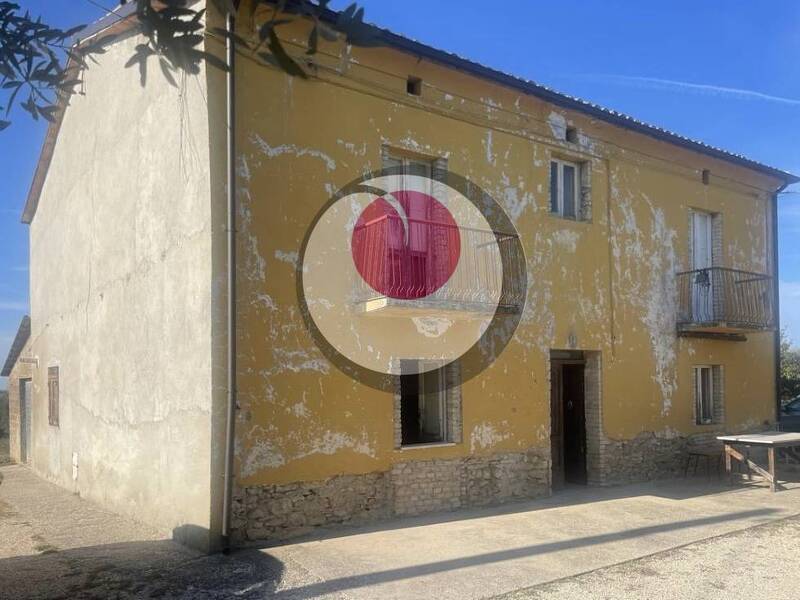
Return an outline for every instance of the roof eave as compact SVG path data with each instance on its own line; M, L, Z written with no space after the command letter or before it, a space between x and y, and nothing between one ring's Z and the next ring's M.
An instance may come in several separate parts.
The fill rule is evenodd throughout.
M34 217L52 158L60 129L69 100L68 95L60 95L54 119L50 122L26 199L21 218L21 223L30 224ZM79 47L88 41L95 39L101 34L106 33L110 36L121 33L138 25L138 21L132 18L136 11L135 3L120 5L114 13L110 13L82 30L80 40L76 40L74 47ZM69 59L64 70L74 73L77 77L78 66L73 60Z
M774 177L782 183L776 189L800 182L799 176L679 135L583 100L566 95L536 83L499 71L464 58L401 36L390 31L373 25L369 25L375 35L389 46L509 87L528 93L558 106L587 114L600 120L630 130L731 163ZM54 120L49 126L20 221L29 225L34 218L68 102L66 98L61 99ZM137 25L137 20L130 18L135 12L135 2L118 7L117 11L104 17L84 30L83 42L109 30L130 29ZM335 22L338 13L326 8L321 14L321 18L329 22ZM69 62L66 68L77 68Z
M435 48L373 25L369 25L377 37L388 45L410 53L482 78L490 80L540 98L555 105L587 114L600 120L630 130L676 145L777 178L785 186L800 182L800 176L761 163L737 154L732 153L640 121L632 117L556 91L540 84L505 73L448 52ZM336 12L326 9L321 17L326 21L335 22L337 16Z
M24 315L19 326L15 337L10 348L0 375L3 377L8 377L16 364L18 358L30 336L31 330L31 323L29 315Z

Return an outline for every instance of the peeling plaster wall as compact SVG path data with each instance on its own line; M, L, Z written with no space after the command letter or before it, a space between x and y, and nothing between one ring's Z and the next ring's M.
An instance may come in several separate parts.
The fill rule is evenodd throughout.
M105 506L161 528L201 547L208 544L211 524L212 297L211 216L208 116L205 73L178 78L179 88L172 87L153 69L145 87L140 88L138 70L123 68L140 39L133 35L114 44L83 74L85 94L71 98L35 218L31 225L31 351L40 361L33 374L34 420L33 468L39 474ZM57 364L60 370L60 427L48 425L47 369ZM73 453L77 454L77 479L73 475Z
M549 446L549 350L556 347L597 351L603 355L602 426L608 439L631 440L643 431L666 437L703 432L692 422L691 364L719 363L726 365L726 429L754 428L774 415L772 334L752 334L746 343L677 338L675 272L687 269L687 211L692 207L725 213L724 265L763 271L769 266L765 218L771 181L744 169L566 111L534 98L387 48L358 49L322 42L312 80L302 81L244 59L240 67L239 174L241 210L240 403L237 426L238 484L244 487L320 480L337 475L387 471L398 463L525 451ZM375 391L344 376L319 353L302 323L295 294L295 259L308 225L332 193L365 171L380 168L382 145L448 160L448 168L475 181L505 207L521 234L528 262L528 303L516 336L491 368L463 385L463 434L461 444L410 451L393 449L392 394ZM577 159L591 168L592 222L567 221L548 213L549 158ZM408 74L423 79L421 98L404 93ZM567 126L578 129L576 144L559 140ZM712 185L702 185L700 171L711 169ZM285 35L299 45L305 35L299 30Z

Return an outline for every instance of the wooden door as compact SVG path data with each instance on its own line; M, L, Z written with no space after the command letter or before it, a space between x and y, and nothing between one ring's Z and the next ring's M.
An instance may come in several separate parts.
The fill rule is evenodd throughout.
M584 364L563 364L562 369L562 383L564 468L565 481L584 485L587 481L586 456L586 435L584 389Z
M558 489L564 486L565 481L564 460L563 415L562 365L554 362L551 366L551 446L552 468L552 489Z

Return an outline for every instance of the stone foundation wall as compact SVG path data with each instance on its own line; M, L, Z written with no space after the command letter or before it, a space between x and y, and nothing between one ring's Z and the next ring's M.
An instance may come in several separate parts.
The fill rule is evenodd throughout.
M686 450L690 439L685 437L666 438L656 436L652 431L640 434L631 440L612 440L605 438L596 441L599 454L595 460L595 470L589 470L589 483L596 485L613 485L681 476L683 472L687 455Z
M240 542L246 540L281 539L307 533L316 527L352 523L363 523L389 516L388 487L385 472L362 475L343 475L320 481L250 487L236 490L232 505L232 525L235 539Z
M394 516L418 514L499 503L546 495L550 492L550 462L549 449L534 449L521 453L511 453L450 459L402 462L395 465L389 471L358 475L343 475L320 481L249 487L236 490L232 507L234 538L240 543L252 540L283 539L310 532L316 527L370 522Z
M390 479L394 489L392 510L395 515L408 515L473 506L479 506L539 496L549 493L551 472L549 451L536 449L523 453L498 454L486 457L474 456L461 459L421 461L396 464L390 473Z

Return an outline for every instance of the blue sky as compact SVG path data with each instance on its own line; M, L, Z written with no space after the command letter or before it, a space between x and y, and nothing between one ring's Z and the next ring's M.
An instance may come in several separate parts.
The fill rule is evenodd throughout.
M800 170L800 2L775 0L768 4L723 0L651 2L628 0L579 0L541 1L506 0L500 12L484 1L362 0L368 20L402 34L508 72L525 77L675 131L799 174ZM28 281L27 227L18 222L45 129L18 114L11 128L0 134L0 162L3 174L0 178L0 362L4 359L20 319L27 309ZM796 345L800 345L800 186L794 186L798 193L783 195L779 210L782 319ZM100 18L102 11L88 0L21 0L22 5L52 23L68 26ZM348 3L334 0L333 6L340 9ZM114 0L97 0L101 4L112 7Z

